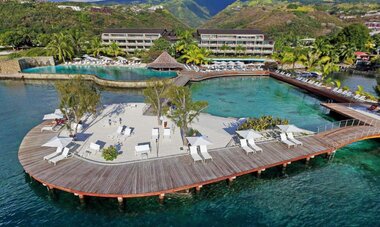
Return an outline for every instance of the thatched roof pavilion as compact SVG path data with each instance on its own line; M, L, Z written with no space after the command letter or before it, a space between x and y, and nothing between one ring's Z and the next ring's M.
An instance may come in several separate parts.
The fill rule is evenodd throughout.
M146 66L149 68L159 70L180 70L184 69L184 68L183 64L178 63L176 60L165 51L160 55L160 56L151 63Z

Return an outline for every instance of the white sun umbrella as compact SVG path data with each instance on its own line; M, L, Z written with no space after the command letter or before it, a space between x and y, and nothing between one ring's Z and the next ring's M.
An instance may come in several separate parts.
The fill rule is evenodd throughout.
M61 148L65 147L72 142L73 138L69 137L60 137L54 136L56 137L51 138L48 142L42 145L44 147L61 147Z
M235 62L231 61L230 61L229 60L228 65L233 65L231 66L235 65Z
M249 130L244 130L236 131L237 135L238 134L245 139L256 139L264 137L259 133L258 132L251 129Z
M112 61L114 59L107 57L103 57L103 60L108 61Z
M116 57L116 58L121 61L127 61L127 59L123 57L119 56Z
M302 129L301 129L297 127L294 125L277 125L278 128L282 131L286 133L302 133L307 131Z
M56 109L54 113L52 113L44 115L43 120L48 120L61 119L65 117L63 115L61 111L62 110Z
M194 146L208 145L212 145L212 142L211 142L203 136L200 136L196 137L186 137L186 138L191 145Z

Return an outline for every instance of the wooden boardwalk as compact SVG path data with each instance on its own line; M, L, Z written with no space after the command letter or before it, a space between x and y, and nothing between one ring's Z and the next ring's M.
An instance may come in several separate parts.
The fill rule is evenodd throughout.
M312 158L321 154L330 154L335 151L337 147L345 145L330 139L350 136L357 136L358 131L367 132L373 126L364 126L334 130L331 135L327 132L317 135L300 138L304 146L289 149L280 142L276 141L258 144L264 152L250 155L245 154L240 147L231 147L209 151L214 160L206 163L194 163L189 155L158 159L118 165L104 165L92 163L75 156L62 161L54 166L43 160L44 156L54 152L54 148L41 147L41 145L57 134L56 133L46 132L41 133L42 124L32 129L24 138L19 148L19 160L26 173L49 188L53 188L69 192L81 196L90 196L122 198L162 195L193 188L199 189L203 185L225 180L231 180L238 176L255 172L260 172L268 168L276 166L285 166L295 161ZM376 128L371 135L363 133L361 138L353 137L349 142L380 136L380 129Z
M349 108L347 107L356 107L356 108L360 107L365 109L369 107L371 105L367 104L362 104L342 103L322 103L321 105L333 111L349 118L356 119L361 121L366 124L375 125L376 125L380 126L380 120L379 120L368 115L363 114L359 112Z

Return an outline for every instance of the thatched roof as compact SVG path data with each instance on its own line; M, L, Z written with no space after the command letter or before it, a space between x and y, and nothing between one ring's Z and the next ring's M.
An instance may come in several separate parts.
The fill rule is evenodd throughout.
M165 51L156 59L151 63L147 65L148 68L159 69L184 69L184 67L183 65L179 63Z

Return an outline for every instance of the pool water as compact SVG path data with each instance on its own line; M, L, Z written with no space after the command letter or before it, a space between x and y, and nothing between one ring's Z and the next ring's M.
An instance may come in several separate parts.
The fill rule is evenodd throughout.
M177 76L176 72L170 71L158 71L145 68L137 68L117 66L102 66L80 65L56 65L58 66L53 66L39 67L24 69L23 72L26 73L54 74L88 74L95 75L103 79L109 80L126 81L137 81L146 80L154 78L171 78Z
M227 186L225 182L204 186L200 194L191 196L168 196L163 204L159 204L156 198L127 199L125 210L119 210L116 200L93 198L87 200L85 206L80 205L78 198L69 193L59 192L52 198L42 185L33 181L24 173L17 156L18 148L24 135L33 127L41 121L42 116L56 108L58 103L56 91L51 83L27 83L15 81L0 81L0 161L0 226L164 226L232 226L379 226L380 202L380 143L375 140L359 142L338 150L334 160L328 163L325 159L318 157L312 160L308 168L302 162L289 164L286 177L279 177L280 171L275 168L264 171L261 180L249 175L237 178L231 186ZM102 90L102 103L142 102L143 98L140 91L132 90ZM233 109L229 112L217 111L221 115L232 115L239 116L254 115L259 108L246 110L242 108ZM320 120L323 113L310 106L309 112L311 117L295 124L309 125L308 121ZM288 99L275 94L268 100L278 100L260 111L275 109L283 102L292 103ZM226 82L216 80L198 83L192 87L194 93L215 83L223 86ZM244 82L234 93L239 93L253 86L253 82ZM292 99L303 95L289 86ZM311 105L317 98L302 98L306 106ZM266 80L258 83L276 84L275 81ZM213 110L214 102L210 102L209 110ZM238 109L244 111L239 115ZM326 121L333 120L327 116ZM277 110L280 117L282 112ZM239 102L243 102L241 95ZM196 98L201 98L199 93ZM219 109L223 106L218 104Z
M240 77L236 78L222 78L204 81L199 83L192 83L191 88L194 100L206 100L210 104L206 111L211 114L226 117L259 117L265 115L271 115L274 117L279 117L288 119L290 123L309 130L316 131L318 127L329 123L333 120L330 116L326 115L326 110L320 104L323 99L310 95L304 91L287 84L268 77Z

